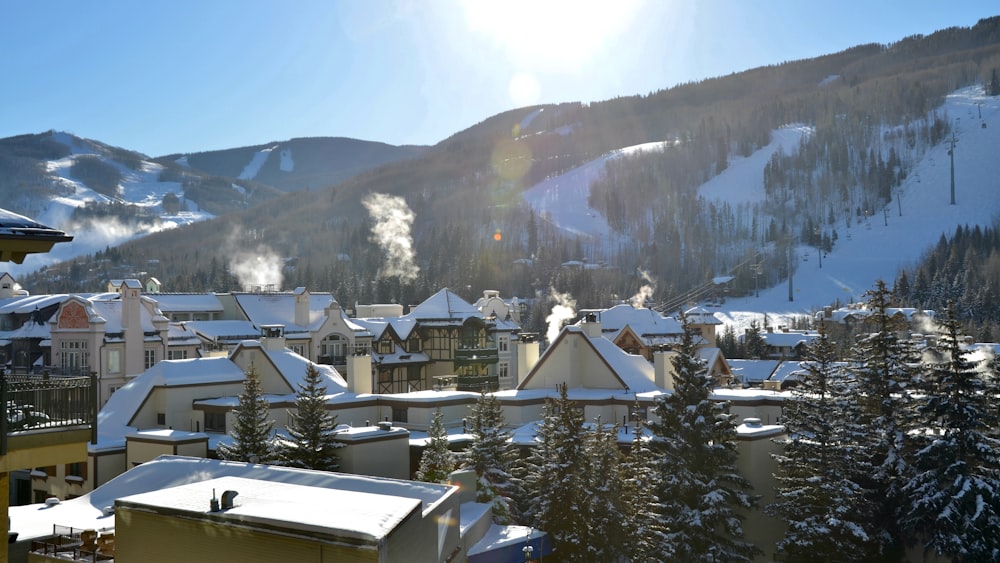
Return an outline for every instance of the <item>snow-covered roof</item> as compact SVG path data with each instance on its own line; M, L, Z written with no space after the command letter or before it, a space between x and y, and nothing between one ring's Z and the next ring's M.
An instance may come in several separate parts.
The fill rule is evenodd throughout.
M327 394L349 393L347 384L343 377L332 365L316 364L285 347L274 349L257 340L244 340L231 355L231 357L240 352L240 349L250 349L258 351L268 358L291 387L293 393L297 391L300 385L305 385L305 375L307 367L312 364L322 376L323 385L327 387Z
M636 336L644 340L646 345L652 346L658 344L674 342L678 336L683 335L683 328L677 320L671 317L666 317L650 308L636 308L626 304L620 304L613 307L597 312L597 317L602 326L602 330L613 333L610 338L615 339L627 325Z
M234 343L247 339L259 337L261 333L259 328L249 321L229 320L218 320L214 321L189 321L184 323L186 327L207 340L214 341L221 341Z
M297 294L288 292L280 293L233 293L234 298L249 320L256 326L271 325L284 325L286 334L297 332L305 332L317 330L327 317L324 309L337 302L329 292L309 293L308 324L300 325L295 322L295 310Z
M410 515L421 511L422 501L411 496L386 495L359 490L346 490L335 487L320 487L234 476L223 476L164 489L153 490L119 498L121 504L142 509L165 509L171 513L201 517L208 511L209 502L217 492L230 490L239 492L232 507L217 515L228 520L235 520L244 525L258 525L280 530L319 533L374 543L383 540Z
M763 332L759 334L765 342L770 346L777 347L786 347L793 348L801 344L808 344L819 337L819 333L815 332L785 331L779 331L775 332Z
M158 362L145 372L132 379L112 394L97 415L98 443L90 446L92 451L124 447L126 434L137 429L128 425L154 388L161 387L199 385L215 385L223 383L242 383L245 378L243 371L226 357L215 357L180 360L165 360Z
M593 350L608 369L607 386L601 389L608 390L626 389L630 392L642 393L661 390L654 383L654 367L644 357L628 353L603 336L590 337L581 326L569 325L562 328L558 337L545 351L522 383L517 388L521 390L526 389L526 385L536 374L548 369L553 369L550 359L558 356L561 346L574 346L574 342L582 342ZM580 351L575 351L572 355L578 355Z
M695 324L714 325L723 324L722 321L717 318L714 313L702 307L693 307L684 312L689 324Z
M288 497L297 500L297 510L302 513L309 512L331 518L331 505L340 508L346 519L358 513L357 519L368 518L371 508L396 508L398 503L390 498L412 500L425 509L441 500L453 490L452 486L366 476L179 456L162 456L133 468L102 485L92 492L41 510L39 504L13 507L9 511L11 531L17 532L21 540L51 535L54 524L81 529L114 527L115 515L105 515L103 508L113 506L116 499L157 491L167 494L177 487L229 477L255 480L264 483L281 483L306 487L309 494ZM310 498L312 493L321 494L315 489L328 489L361 494L340 497L348 504L302 503L301 499ZM249 496L259 485L236 487L240 494ZM200 497L204 502L201 511L207 511L212 493L209 486L207 496ZM355 501L371 506L355 506ZM185 495L193 491L184 488ZM298 518L312 518L303 514Z
M171 313L188 312L215 312L222 313L224 309L222 303L216 295L211 293L171 294L157 293L154 297L159 306L160 310L167 314Z
M726 359L736 377L745 384L761 383L769 378L781 362L776 360Z
M445 320L463 323L470 317L482 318L482 313L475 307L447 288L440 290L413 309L404 318L414 319L418 321L438 321Z

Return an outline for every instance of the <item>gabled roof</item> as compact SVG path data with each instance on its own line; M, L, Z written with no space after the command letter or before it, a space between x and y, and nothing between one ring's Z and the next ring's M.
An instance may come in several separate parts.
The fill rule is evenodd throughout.
M403 317L420 321L440 321L444 320L456 322L458 324L464 323L469 317L482 318L482 313L475 307L447 288L443 288L416 307Z
M313 365L320 373L328 394L334 394L345 393L349 391L347 383L341 375L333 366L313 363L308 359L299 355L287 348L272 349L258 340L244 340L230 354L230 360L244 350L254 350L263 354L266 359L274 366L278 373L288 384L292 393L297 392L300 385L305 385L305 373L308 366Z
M612 389L621 389L639 393L661 390L654 384L654 367L642 356L627 353L605 337L589 337L580 326L564 326L556 340L548 347L522 382L517 386L518 391L528 389L533 378L543 378L561 382L565 382L572 374L548 373L552 370L565 369L565 366L556 366L554 359L563 355L563 349L567 350L566 354L587 363L587 370L597 370L591 374L602 380L595 385L593 383L587 388ZM590 350L594 355L595 363L586 357L584 350ZM582 348L571 349L575 343L582 343Z
M689 324L715 325L724 324L713 313L702 307L694 307L685 311L685 315Z
M678 337L683 336L683 328L677 320L671 317L666 317L652 309L644 308L635 308L627 304L621 304L598 312L598 319L602 327L602 331L611 333L609 337L613 340L617 338L621 332L626 326L648 346L676 342Z
M286 334L301 332L311 332L319 329L326 318L325 309L337 302L329 292L309 293L309 322L306 326L295 324L295 306L297 294L289 292L281 293L233 293L233 297L246 316L248 320L258 327L265 325L284 325Z

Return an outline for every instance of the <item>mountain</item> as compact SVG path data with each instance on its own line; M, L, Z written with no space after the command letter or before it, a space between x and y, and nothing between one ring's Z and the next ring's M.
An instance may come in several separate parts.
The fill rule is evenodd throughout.
M341 182L363 172L394 161L416 158L425 153L428 147L414 146L394 146L383 143L344 138L300 138L254 146L196 153L173 154L157 158L157 162L174 164L211 175L251 180L287 191L324 188Z
M827 56L769 66L655 92L587 104L573 102L515 109L489 118L412 157L379 166L332 186L295 192L203 222L153 234L47 271L24 284L38 291L80 291L131 272L158 276L167 291L227 290L259 285L329 289L342 301L417 303L444 286L472 299L484 287L523 297L569 295L587 307L607 306L641 293L667 309L708 295L723 277L729 300L770 290L781 294L791 273L795 311L858 297L879 277L891 278L898 267L916 261L925 248L962 221L988 223L996 212L996 197L958 201L954 208L923 195L940 192L942 164L954 135L957 179L969 195L991 182L992 164L987 148L997 127L990 112L996 98L984 95L984 87L1000 65L1000 18L989 18L973 26L906 38L890 45L863 45ZM266 165L280 170L300 161L279 144L248 149L228 165L227 173L261 178ZM804 278L821 251L830 264L815 282ZM543 328L547 305L542 299L530 315L529 329ZM924 233L894 227L912 217L921 219ZM181 168L182 155L157 162ZM870 231L890 241L884 253ZM840 262L854 267L831 274Z

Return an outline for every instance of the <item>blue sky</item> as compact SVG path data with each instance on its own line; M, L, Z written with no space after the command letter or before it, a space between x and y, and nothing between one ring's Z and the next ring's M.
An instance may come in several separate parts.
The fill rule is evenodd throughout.
M838 51L864 42L890 43L906 36L953 26L969 26L1000 11L993 2L868 1L812 2L797 0L639 0L593 1L297 0L286 2L243 0L150 2L45 0L36 2L5 2L0 28L0 137L57 129L151 155L230 148L310 136L342 136L400 144L433 144L496 113L536 103L601 100L623 95L644 94L681 83Z

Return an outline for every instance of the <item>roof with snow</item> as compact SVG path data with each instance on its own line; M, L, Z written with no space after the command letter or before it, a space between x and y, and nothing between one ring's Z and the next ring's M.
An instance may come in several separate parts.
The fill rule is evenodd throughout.
M636 308L626 304L620 304L613 307L597 312L597 317L602 327L602 331L611 332L610 338L614 340L627 325L636 336L644 340L647 345L675 342L677 338L683 334L683 327L676 319L664 316L658 312L648 308Z
M145 372L134 378L112 394L97 415L98 443L89 446L92 451L124 447L126 435L138 429L128 426L154 388L161 387L203 385L207 386L228 383L242 383L245 378L243 371L226 357L213 357L182 360L165 360L158 362Z
M233 293L235 300L250 322L259 327L265 325L285 325L285 334L290 334L317 330L326 318L325 309L337 302L329 292L309 293L308 314L307 324L301 325L296 323L295 312L296 298L304 292L300 291L298 293L292 292L268 293Z
M586 372L594 377L589 378L585 387L589 389L621 389L638 393L661 391L654 383L654 369L651 363L641 356L628 353L603 336L591 337L579 326L572 325L563 327L555 341L548 347L522 382L518 385L517 390L531 389L532 378L565 381L568 375L561 373L547 373L548 370L566 369L566 365L556 366L553 359L561 356L574 358L587 364ZM593 357L584 356L584 350L591 350ZM582 343L584 348L576 349L577 343ZM600 370L602 364L606 369Z
M173 294L157 293L154 298L159 305L160 310L167 314L171 313L188 312L213 312L222 313L224 308L217 295L209 293Z
M413 309L403 317L423 322L430 321L446 321L463 323L470 318L482 318L482 313L475 307L447 288L440 290Z
M287 506L280 511L282 515L308 524L321 515L335 525L358 528L358 532L380 530L376 513L397 514L403 505L424 509L440 501L454 490L451 486L374 477L180 456L162 456L142 464L114 478L90 493L41 510L39 504L13 507L9 511L11 528L21 540L51 535L54 524L81 529L114 527L115 515L105 515L103 508L113 506L117 499L132 497L133 501L172 502L164 498L173 492L189 499L192 494L199 494L201 512L207 511L212 479L237 478L235 490L239 491L236 504L247 504L248 497L269 498L266 483L275 484L273 491L283 491L290 499L295 499L298 516L290 514ZM326 494L317 489L335 490L343 493L338 504L304 503L300 499ZM208 489L176 488L200 483ZM358 519L354 524L342 522L345 519ZM337 506L346 510L331 511L330 506ZM289 489L278 484L302 487ZM342 517L331 516L332 512L342 513ZM306 494L289 495L290 490ZM136 497L147 493L154 493L147 497ZM247 479L259 483L245 483Z

